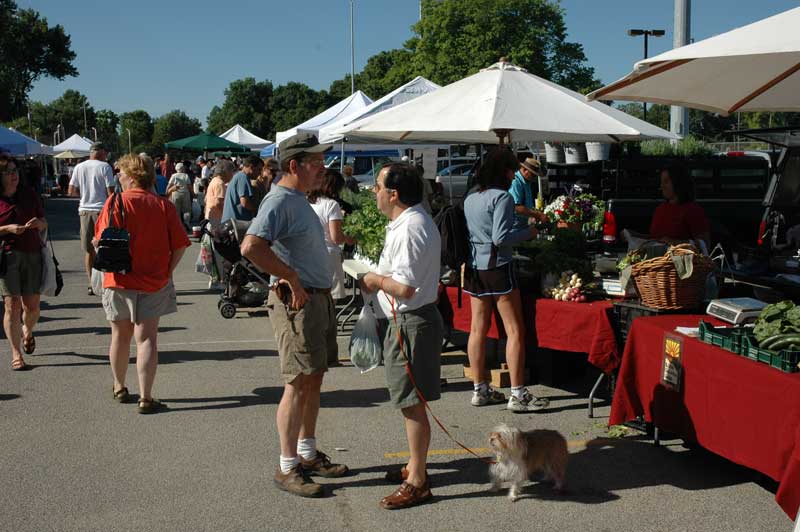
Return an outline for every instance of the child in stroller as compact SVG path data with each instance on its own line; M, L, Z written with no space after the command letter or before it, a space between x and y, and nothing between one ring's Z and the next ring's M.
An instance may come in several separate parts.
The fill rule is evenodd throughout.
M236 315L237 308L244 307L250 308L264 306L268 297L270 287L269 276L257 268L246 258L241 255L240 245L250 224L250 221L240 221L231 219L212 231L207 220L203 221L201 225L201 231L210 236L213 253L223 258L225 263L223 270L222 281L225 286L218 303L219 310L223 318L230 319Z

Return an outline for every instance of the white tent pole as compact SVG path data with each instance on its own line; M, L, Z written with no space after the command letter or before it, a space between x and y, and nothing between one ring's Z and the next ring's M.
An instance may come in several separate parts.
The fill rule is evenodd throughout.
M449 172L448 176L449 184L449 192L450 204L453 205L453 181L452 170L451 165L452 167L452 162L451 145L448 144L448 166Z

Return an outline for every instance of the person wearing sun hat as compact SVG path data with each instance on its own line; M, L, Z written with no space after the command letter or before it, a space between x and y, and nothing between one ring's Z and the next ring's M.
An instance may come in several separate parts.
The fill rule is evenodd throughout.
M544 176L540 161L533 157L529 157L520 163L520 168L515 174L509 192L514 200L516 217L515 228L523 227L528 225L531 218L541 221L546 221L546 215L542 212L535 209L535 200L538 193L538 186L536 192L532 185L538 176Z

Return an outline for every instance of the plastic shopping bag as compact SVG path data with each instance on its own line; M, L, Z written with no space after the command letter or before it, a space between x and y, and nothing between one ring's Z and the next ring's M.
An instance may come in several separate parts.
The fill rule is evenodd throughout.
M103 289L104 273L101 271L93 268L92 273L91 280L92 290L95 295L101 296L103 293Z
M354 327L351 337L349 348L351 362L360 370L362 374L367 372L379 366L382 360L382 351L383 347L378 328L378 322L373 310L369 302L365 301L358 319Z
M213 251L211 245L211 241L209 236L204 234L200 243L200 248L195 266L195 271L198 273L202 273L208 275L212 275L214 264L214 260Z

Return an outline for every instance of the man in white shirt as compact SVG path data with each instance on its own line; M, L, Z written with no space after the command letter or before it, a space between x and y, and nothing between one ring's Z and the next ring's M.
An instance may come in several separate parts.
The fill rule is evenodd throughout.
M94 295L91 286L91 272L95 254L95 250L92 241L94 237L95 225L100 212L106 200L114 190L114 176L112 168L106 161L108 153L102 141L91 144L89 160L83 162L76 165L69 183L69 196L74 197L79 197L80 235L81 245L85 252L85 266L89 283L87 291L89 295Z
M437 308L441 253L441 237L430 215L422 208L423 184L417 170L407 163L393 163L383 168L378 176L375 187L378 208L390 219L377 273L368 273L362 280L362 288L366 293L377 292L378 314L386 318L380 322L385 331L383 357L391 404L403 412L410 454L409 463L400 470L387 473L387 479L402 482L395 492L381 500L381 506L386 509L406 508L426 501L432 497L426 470L427 453L430 442L430 426L425 406L417 391L429 402L440 398L440 368L443 322ZM413 379L406 371L407 364Z

